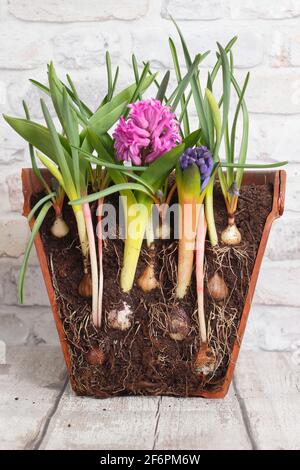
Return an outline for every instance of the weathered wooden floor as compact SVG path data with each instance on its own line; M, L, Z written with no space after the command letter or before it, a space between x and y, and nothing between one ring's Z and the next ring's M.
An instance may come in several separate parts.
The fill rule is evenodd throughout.
M234 382L227 397L222 400L130 397L104 400L76 397L70 389L61 352L56 347L38 346L34 347L13 347L8 350L7 365L0 365L0 449L200 449L300 449L300 366L294 365L289 354L281 353L257 353L241 352Z

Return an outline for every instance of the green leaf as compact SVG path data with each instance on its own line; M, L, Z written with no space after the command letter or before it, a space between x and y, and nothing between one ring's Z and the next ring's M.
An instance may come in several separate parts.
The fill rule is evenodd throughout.
M241 169L249 168L253 169L274 168L283 166L288 164L288 161L285 161L267 164L255 164L257 163L249 164L243 163L238 163L232 162L234 163L229 163L225 161L221 161L220 164L221 167L230 168L243 168Z
M149 63L147 63L144 68L142 72L141 76L138 82L131 98L130 99L130 103L132 103L136 101L141 95L141 91L143 87L145 82L149 77L147 77L149 69ZM127 107L123 114L124 118L126 118L129 113L129 108Z
M249 117L247 108L244 98L241 102L243 117L243 128L241 142L239 158L239 164L243 165L246 162L248 146L249 126ZM236 173L236 181L238 188L240 188L242 181L244 169L241 166ZM231 80L238 95L240 97L242 92L236 80L232 73Z
M33 244L35 238L38 232L47 213L52 206L52 202L47 202L42 208L36 219L26 248L21 267L19 276L18 287L18 295L19 303L23 304L24 296L24 284L25 276L28 264L29 257Z
M167 71L164 76L159 87L157 92L156 99L163 103L164 97L165 99L165 94L167 89L170 77L170 71Z
M246 89L249 81L250 75L250 73L248 72L244 82L243 88L239 94L239 98L238 102L233 121L231 133L230 145L231 149L231 153L230 157L231 157L230 161L232 162L234 161L235 149L235 142L236 130L238 119L239 114L243 101Z
M62 108L63 110L63 94L64 86L57 76L53 63L51 62L48 68L48 78L49 82L50 94L52 101L58 117L65 131L64 124ZM73 109L76 113L80 122L83 126L87 125L88 121L85 115L83 114L72 104Z
M119 118L122 115L130 101L136 89L136 84L133 84L112 98L112 100L97 110L95 114L91 117L89 123L89 127L95 129L96 132L104 132L110 129L112 126ZM152 84L155 78L155 74L154 76L147 77L144 81L143 85L139 91L142 93Z
M20 118L16 118L5 115L3 115L4 118L13 129L23 138L50 158L55 162L57 162L56 152L48 129L45 127L39 124L29 120ZM62 135L58 134L59 139L62 146L65 154L67 154L70 148L67 140Z
M111 61L109 51L106 51L106 60L107 78L107 89L108 87L107 97L108 101L110 101L112 97L113 91L112 72Z
M225 129L227 125L230 103L230 95L231 77L231 73L227 55L225 51L219 43L217 43L219 49L221 61L222 70L223 90L223 114L222 123L221 136L223 136Z
M53 145L56 154L57 162L63 178L64 182L64 188L70 200L76 197L76 191L72 177L69 165L72 162L68 162L67 160L57 132L47 107L43 100L41 100L41 105L45 120L47 124ZM70 157L69 155L69 160L71 160Z
M181 99L186 88L190 82L195 73L200 62L202 56L200 54L196 55L194 62L190 65L190 66L187 73L181 81L180 81L176 90L176 94L174 100L172 100L172 110L174 113L177 107L177 106L181 100Z
M172 39L170 37L169 39L169 44L171 51L175 71L178 84L180 83L182 79L180 67L176 48L174 43ZM183 93L180 101L181 103L181 113L183 122L184 134L189 136L190 132L189 122L187 110L186 99L184 93Z
M179 157L183 152L185 148L185 144L180 144L164 154L159 158L149 165L149 167L143 172L141 176L147 183L152 185L155 190L158 190L164 180L175 167Z
M207 88L205 92L206 98L207 98L212 117L214 125L216 132L216 141L214 149L212 149L214 153L214 159L215 161L218 157L218 153L221 141L222 135L222 129L221 118L217 101L211 91Z
M138 66L136 58L134 54L132 54L132 63L134 74L136 85L138 85L139 81L139 75ZM139 96L138 98L140 99L141 97Z
M99 166L104 166L108 168L116 169L120 171L143 171L148 168L145 166L126 166L121 164L111 163L107 160L103 160L95 156L91 153L87 151L82 150L79 146L77 149L80 150L87 160Z
M88 140L92 148L96 150L101 157L105 160L110 163L116 163L108 151L101 136L97 135L92 129L89 129L87 135ZM123 174L118 170L107 168L107 172L110 177L116 186L118 184L123 184L127 182L127 180ZM122 190L121 194L127 197L129 203L135 203L136 201L135 197L132 191L128 189Z
M58 182L65 191L65 188L66 190L64 181L61 173L57 167L55 163L40 152L36 151L36 153L39 159L52 175Z
M190 147L194 147L201 139L202 134L202 130L200 129L194 130L191 134L186 137L185 138L183 142L186 149Z
M66 88L69 95L73 101L79 108L81 111L82 109L82 114L84 114L88 117L90 117L93 113L85 103L79 99L76 89L69 75L67 75L67 79L71 87L71 89L68 87L60 80L61 85L65 87ZM31 83L49 96L51 96L50 89L45 85L38 81L33 79L28 79ZM80 102L80 107L79 104L79 100Z
M28 221L30 221L34 215L37 210L46 202L56 196L56 193L54 192L50 192L52 193L48 194L39 200L31 210L29 213L27 217Z
M144 185L136 183L130 183L126 183L113 185L101 191L97 192L76 200L70 201L69 202L70 205L77 205L87 203L89 203L108 196L117 192L121 192L125 190L133 190L141 192L151 197L152 197L152 193L148 191Z
M81 190L80 165L79 154L77 148L80 144L80 140L78 128L78 121L77 117L75 113L71 108L69 104L69 97L65 88L63 91L63 119L65 124L66 134L70 144L72 157L73 166L74 182L77 193L80 194ZM86 170L86 165L84 165L83 172Z
M201 87L199 85L199 80L193 75L191 79L191 88L193 92L193 96L199 120L199 123L202 130L204 142L209 146L208 131L205 112L204 107L203 99L201 91ZM173 22L178 32L181 42L184 54L187 67L189 69L192 63L190 55L188 49L181 31L175 21L172 19Z
M217 61L212 71L211 75L211 79L212 83L213 83L221 66L221 57L217 55ZM225 48L225 52L227 53L230 52L233 46L237 40L237 36L234 36L228 43Z
M80 110L81 114L87 116L85 117L90 118L93 113L92 112L86 104L82 101L80 99L75 86L70 76L70 75L67 74L66 76L71 89L66 86L63 82L61 82L62 86L67 90L68 94L71 98L76 104Z
M29 143L29 150L31 161L33 171L36 176L42 184L47 192L50 193L51 191L39 168L36 162L35 156L34 149L31 143ZM25 101L23 99L23 106L27 121L31 119L30 118L29 110Z

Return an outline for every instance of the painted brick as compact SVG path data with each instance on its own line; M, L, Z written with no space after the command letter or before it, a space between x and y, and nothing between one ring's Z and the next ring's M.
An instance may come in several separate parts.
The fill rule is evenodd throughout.
M117 31L111 28L105 30L93 26L87 31L86 27L79 27L69 29L58 35L53 39L54 49L54 54L55 62L61 65L67 69L77 69L84 68L88 69L105 64L105 51L109 50L112 60L118 59L120 52L120 36Z
M23 254L26 247L29 231L27 224L25 219L21 217L2 217L0 220L0 256L18 257Z
M273 69L271 72L257 71L253 72L251 76L247 92L247 104L250 111L254 113L277 114L283 114L290 115L300 113L300 81L299 74L291 70L286 71Z
M19 170L18 172L8 175L6 179L6 182L8 189L10 206L12 211L16 211L20 213L22 212L23 202L23 197L21 179L21 173Z
M225 12L225 3L221 0L202 0L201 2L197 0L186 0L183 2L180 0L164 0L162 8L162 15L164 18L168 18L171 16L176 19L185 20L213 20L218 19L223 17Z
M231 10L231 14L233 18L238 19L279 19L294 18L300 16L300 3L296 0L282 0L278 1L270 0L230 0Z
M42 31L33 30L32 28L25 27L19 28L17 24L6 23L5 26L0 28L0 43L6 46L0 48L0 68L5 69L32 69L41 66L48 62L52 55L52 53L48 42L45 38L44 40Z
M148 0L116 0L109 2L106 0L88 0L84 7L81 0L72 0L72 2L63 2L60 0L49 0L42 2L39 0L30 0L29 3L23 0L8 0L8 8L9 12L18 18L30 21L61 22L102 21L114 19L131 20L139 18L143 16L147 13L148 5Z

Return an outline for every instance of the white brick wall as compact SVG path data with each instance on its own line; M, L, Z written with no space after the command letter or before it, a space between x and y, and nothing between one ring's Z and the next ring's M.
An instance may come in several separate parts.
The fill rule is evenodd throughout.
M177 40L169 15L173 16L180 24L194 54L197 50L214 49L216 40L224 43L236 33L239 37L234 59L239 78L245 76L245 70L250 69L251 79L248 94L248 102L251 113L251 127L249 153L250 160L269 161L288 159L291 163L288 169L288 185L285 216L274 225L258 284L244 346L252 349L283 350L292 348L293 343L300 338L300 299L299 290L300 266L300 0L84 0L0 0L0 113L22 114L21 101L24 97L29 103L32 115L36 119L40 119L39 94L28 82L29 77L45 80L46 62L54 60L61 75L70 72L82 96L93 108L105 91L106 83L104 63L104 52L109 47L114 65L121 65L121 85L132 79L130 72L130 55L133 50L139 60L150 59L154 68L168 68L171 64L167 44L168 34ZM35 254L31 259L31 265L27 279L25 307L17 307L16 294L17 275L28 234L26 223L21 216L22 196L20 189L20 169L29 163L26 145L0 118L0 338L10 343L26 343L36 344L43 341L53 343L57 341ZM215 61L212 54L207 60L205 66L209 66Z

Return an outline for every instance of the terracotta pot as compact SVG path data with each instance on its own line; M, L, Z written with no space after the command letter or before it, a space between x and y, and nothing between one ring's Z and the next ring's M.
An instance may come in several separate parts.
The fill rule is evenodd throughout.
M284 210L284 203L286 180L286 173L283 169L278 171L269 171L261 172L249 171L244 174L243 184L247 185L253 183L257 185L272 183L274 190L272 210L266 220L262 236L250 281L249 288L239 326L237 338L234 344L230 361L224 381L220 386L212 391L207 391L200 390L192 395L210 398L222 398L227 394L233 375L248 317L253 296L268 237L273 220L281 216ZM44 278L56 325L68 371L71 372L71 362L70 355L63 328L49 270L47 260L41 239L38 234L35 239L35 245L41 268ZM30 210L30 204L31 196L43 189L38 179L36 178L32 169L22 169L22 179L24 199L23 215L27 216ZM46 179L49 179L49 174L46 170L42 173ZM32 218L29 224L31 229L35 221Z

